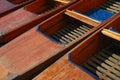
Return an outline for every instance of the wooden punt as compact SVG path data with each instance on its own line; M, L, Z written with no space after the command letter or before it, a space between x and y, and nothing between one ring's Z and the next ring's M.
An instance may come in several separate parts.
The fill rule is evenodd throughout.
M120 42L120 34L113 32L115 34L113 35L109 35L109 37L114 36L117 34L119 35L118 38L114 38L112 39L107 37L108 35L106 37L105 29L109 29L111 27L115 30L119 32L120 30L120 24L119 22L120 18L120 14L119 16L115 18L107 24L101 28L93 34L87 38L82 42L79 44L74 48L63 56L63 57L59 59L54 63L38 75L34 78L32 79L35 80L80 80L78 79L85 80L97 80L101 79L108 80L114 79L112 80L119 80L120 78ZM108 32L109 34L113 31L110 32ZM94 75L91 74L93 73ZM88 72L89 71L91 72ZM97 76L94 76L95 75Z
M51 0L36 0L30 4L26 5L26 6L15 11L10 13L10 14L7 15L0 18L0 26L1 24L0 29L0 43L8 42L9 41L16 37L24 32L28 30L34 26L48 18L54 14L57 13L65 8L70 5L76 2L76 0L72 0L68 3L64 4L57 1ZM2 1L4 0L0 0Z
M81 70L76 66L70 62L68 60L68 54L65 54L65 55L54 63L41 73L33 79L31 80L80 80L78 79L85 80L96 80L90 76L83 71Z
M98 31L97 31L92 35L85 40L72 50L71 49L70 56L70 60L74 63L80 67L81 67L82 70L86 72L90 75L94 74L94 79L97 75L97 77L96 79L109 80L120 80L120 33L117 33L113 31L103 29L105 28L109 29L111 27L115 30L119 32L120 32L120 26L119 19L120 21L120 16L117 17L112 21L106 25Z
M76 15L79 17L82 17L82 19L77 19L74 17L70 17L71 15L68 16L66 13L69 13L69 10L64 10L43 22L36 27L33 28L26 32L4 46L0 48L0 62L8 71L8 75L4 78L7 79L18 79L23 80L23 78L25 79L29 77L31 77L31 75L37 74L37 73L42 71L57 59L60 57L80 42L82 41L91 34L100 28L113 19L117 17L120 13L118 13L102 23L97 22L97 21L87 17L81 14L77 15L76 12L74 15ZM93 23L93 25L87 22L83 21L87 19ZM78 3L77 3L68 9L74 9L75 5L77 4L78 5ZM80 1L79 4L83 5L83 1ZM58 38L53 37L55 36L56 34ZM92 3L90 2L90 4L94 4ZM81 11L78 12L82 12L82 9ZM71 14L71 11L70 12Z
M13 12L12 11L17 9L21 7L34 1L35 0L0 0L0 17L9 13L9 12ZM4 7L3 8L3 6L4 6Z
M70 51L67 53L61 58L54 63L49 67L42 72L34 78L32 79L35 80L80 80L78 79L87 80L97 80L102 79L107 80L111 79L115 80L119 80L120 79L119 75L120 77L120 53L119 55L120 50L120 34L117 33L112 31L107 33L107 34L104 32L106 32L105 30L110 28L111 27L115 30L119 32L120 30L120 25L119 21L120 19L120 15L118 16L98 30L93 34L87 38ZM114 33L116 34L110 35L107 35L108 33L110 34L112 32L113 34ZM106 74L104 73L103 72L104 69L106 72ZM117 34L119 35L116 39L116 35ZM118 53L110 52L113 51L117 52ZM99 77L97 77L93 75L97 75ZM107 78L109 77L114 77L112 78ZM111 37L114 39L110 39ZM117 74L117 78L115 77ZM110 38L106 37L109 36ZM93 74L90 73L92 72ZM114 36L115 36L114 38L113 37ZM88 72L89 71L91 72ZM111 75L113 76L110 76Z
M58 0L55 0L55 2L56 3L61 5L62 4L65 6L60 6L46 13L43 12L45 12L49 9L51 9L51 6L52 5L55 5L53 6L52 7L52 8L55 7L56 4L52 3L51 0L45 0L42 3L41 0L38 0L34 2L14 12L13 12L10 14L1 18L0 21L0 43L4 43L9 41L13 39L18 36L24 32L28 30L37 24L43 21L54 14L58 12L69 5L71 5L71 4L76 2L76 0L71 1L69 4L65 5L62 3L58 2L56 2ZM119 2L115 3L114 1L112 2L104 0L99 1L99 2L96 0L90 1L92 0L85 0L80 2L82 2L82 5L79 5L80 0L77 4L76 3L74 7L68 9L70 10L74 9L76 11L81 13L85 13L86 11L94 8L99 7L104 3L106 2L107 5L108 5L108 2L110 6L113 5L117 9L119 9ZM48 8L45 3L48 3L46 2L50 1L51 4ZM46 6L46 8L42 7L40 7L44 5L45 6ZM40 6L36 6L40 4L37 3L39 3L42 5ZM97 4L95 5L91 4L93 3ZM92 7L87 7L89 5ZM117 10L117 11L118 12L120 10ZM107 6L106 6L107 9L108 6ZM85 9L82 8L87 8ZM40 13L45 13L43 14ZM112 12L111 10L110 12ZM115 13L114 11L113 13Z

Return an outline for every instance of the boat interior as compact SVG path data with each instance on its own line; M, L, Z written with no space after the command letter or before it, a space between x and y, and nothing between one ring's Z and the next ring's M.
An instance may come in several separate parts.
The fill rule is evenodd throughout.
M118 17L110 23L105 26L101 29L95 33L90 37L88 38L84 41L71 51L70 56L70 60L73 64L77 65L81 69L96 79L100 79L107 80L107 79L114 80L119 80L120 78L120 66L119 62L120 58L120 41L119 43L120 39L120 34L117 33L120 32L120 26L119 19L120 21L120 16ZM109 33L105 32L104 27L106 30L107 28L109 32L110 31ZM113 30L109 30L110 27L112 27ZM110 34L111 33L113 34Z
M25 7L24 9L38 15L43 14L46 12L50 11L54 9L63 5L65 4L63 4L60 2L58 1L60 0L56 1L58 0L43 0L45 1L41 0L36 0L36 1L26 6ZM76 0L70 0L72 1L68 3L70 3ZM68 4L67 2L66 4ZM48 3L49 3L49 4L48 5Z
M20 4L27 1L31 1L29 0L5 0L8 1L14 4Z
M101 5L106 4L113 2L112 3L114 2L111 0L103 0L99 1L99 2L98 4L97 0L83 0L85 1L81 1L70 7L65 11L64 10L64 14L61 12L57 18L53 18L53 19L49 21L49 20L44 24L36 26L38 27L38 31L44 35L46 37L56 43L65 44L67 44L73 42L79 38L80 37L84 35L82 34L85 34L95 28L99 28L99 25L104 23L101 22L104 22L108 20L115 15L119 13L119 10L115 13L111 11L106 11L104 8L103 12L103 16L101 13L101 9L99 13L99 10L95 10L95 11L91 13L91 9L99 8L103 9L99 6L103 6ZM90 5L90 7L86 7L86 6ZM91 14L88 16L88 13ZM116 2L116 3L120 3L120 2ZM94 15L91 17L90 15ZM106 9L108 7L107 5ZM119 9L117 7L115 8ZM92 4L94 3L95 5ZM85 8L83 9L84 6ZM103 17L106 16L108 17ZM105 14L104 12L105 10Z
M0 42L7 42L11 40L17 36L28 30L33 27L39 23L40 23L56 13L73 3L77 1L76 0L72 0L68 3L64 4L60 3L58 4L59 1L49 0L37 0L33 2L20 9L17 10L7 15L2 17L0 20L0 26L1 24L0 29L1 33L5 34L4 35L4 38L1 39ZM9 24L4 24L7 22ZM12 31L11 29L12 26ZM11 27L8 27L9 26Z
M74 65L70 62L68 60L68 54L65 54L64 56L59 59L47 68L42 72L37 75L37 76L32 79L33 80L80 80L78 79L87 80L94 80L94 78L90 76L83 71L78 68L78 67Z
M62 57L55 62L50 66L44 70L44 71L40 73L35 77L31 80L77 80L81 79L86 80L119 80L120 78L120 61L119 63L120 57L120 37L120 33L119 35L120 30L120 26L119 19L120 21L120 16L118 16L113 19L114 20L109 21L109 22L94 33L88 37L83 41L80 43L70 51L68 52Z
M54 24L50 25L48 24L52 24L48 22L50 21L47 22L47 24L38 26L38 30L42 32L40 33L44 35L45 33L45 36L51 40L56 43L65 44L71 43L72 42L84 34L90 31L93 27L94 26L91 26L85 23L83 23L75 19L68 16L64 16L64 17L60 15L55 17L58 19L54 19L53 18L52 22ZM53 21L54 20L54 23ZM50 37L47 37L48 36Z
M120 33L119 35L120 29L120 0L79 0L81 1L73 0L65 0L67 1L61 0L37 0L16 11L5 16L0 19L0 45L0 59L0 69L4 68L2 72L4 73L4 79L10 79L21 80L30 79L38 75L34 80L60 80L58 79L65 80L74 80L83 79L83 76L85 76L87 80L90 78L90 80L98 79L109 80L120 80L120 54L119 56L120 50ZM58 67L52 68L54 67L48 67L53 63L54 66L60 66L61 70L63 65L63 71L59 71L58 74L54 72L54 75L52 71L55 71L55 68L58 72L59 68ZM9 0L12 1L16 1L13 3L18 4L19 1L21 3L25 0ZM9 42L5 46L1 46L5 43L3 42ZM40 73L44 75L39 77L38 73ZM47 67L47 72L44 73L44 71ZM54 76L54 78L48 79L49 77ZM73 69L73 73L69 70ZM76 2L75 5L71 2ZM57 62L54 61L60 58ZM65 6L62 5L67 5L65 10ZM68 73L65 75L62 73ZM74 76L72 77L72 79L70 75ZM72 75L72 74L76 75L75 76ZM0 79L2 78L0 75ZM73 4L70 6L68 5ZM59 57L64 56L61 58Z
M42 3L41 0L39 0L31 4L26 6L25 9L26 10L31 12L35 14L39 14L38 15L46 12L57 7L58 6L60 5L57 5L55 1L54 0L50 1L52 0L43 0L45 1L42 0ZM49 4L48 5L48 3L49 3Z
M17 10L18 8L23 7L23 6L28 4L34 1L35 0L0 0L0 17L4 16L8 14L13 11ZM3 8L3 6L4 6L4 7Z

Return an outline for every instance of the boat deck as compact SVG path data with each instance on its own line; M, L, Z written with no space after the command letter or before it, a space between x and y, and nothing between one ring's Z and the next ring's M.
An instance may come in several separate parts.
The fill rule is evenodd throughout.
M84 80L94 80L94 78L93 78L84 72L74 65L68 61L68 55L67 54L65 55L49 67L40 74L35 78L32 80L79 80L77 79Z

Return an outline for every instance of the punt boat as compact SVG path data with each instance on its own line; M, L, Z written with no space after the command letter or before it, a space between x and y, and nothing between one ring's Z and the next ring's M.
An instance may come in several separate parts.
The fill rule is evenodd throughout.
M114 18L115 20L120 14L119 10L117 13L113 13L109 11L98 9L97 11L103 12L111 15L106 18L104 18L104 21L99 20L94 17L88 16L89 10L94 8L98 5L98 0L82 0L84 1L80 1L74 4L65 10L62 11L50 18L41 23L35 27L26 32L21 35L4 46L0 48L0 62L2 66L0 67L4 68L5 71L1 71L4 73L5 72L4 78L7 79L18 79L23 80L23 78L28 78L33 75L41 72L60 57L77 45L77 44L82 42L83 41L92 34L101 28L106 25L110 22L114 22ZM89 6L92 8L88 9L85 7L84 9L80 9L85 5L87 6L88 4L84 4L85 1L85 3L87 2L91 5L95 2L94 6L93 6ZM101 4L99 4L100 5L103 3L102 0L100 0ZM116 24L120 23L118 19ZM95 9L95 13L96 11L96 9ZM110 27L112 26L107 26ZM79 8L78 6L79 4ZM85 10L86 8L86 12Z
M9 13L15 10L28 4L34 1L35 0L0 0L0 17Z
M15 11L14 11L7 15L0 18L0 43L4 43L9 41L13 39L18 36L24 32L28 30L39 23L45 20L51 16L59 12L70 5L76 2L76 0L72 0L68 2L64 3L59 1L53 0L35 0L35 1L27 5L26 6L19 9ZM5 0L0 0L3 1Z
M118 16L103 27L101 28L83 41L84 42L79 43L77 46L67 53L61 58L57 60L57 61L47 68L42 72L34 78L32 79L35 80L77 80L81 79L84 80L119 80L120 78L120 61L119 63L120 57L120 25L119 20L120 22L120 16Z

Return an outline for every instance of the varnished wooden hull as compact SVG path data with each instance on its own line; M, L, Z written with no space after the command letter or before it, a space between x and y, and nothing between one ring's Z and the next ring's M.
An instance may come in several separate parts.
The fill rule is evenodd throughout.
M92 35L76 47L72 50L71 49L70 56L71 61L83 69L83 71L87 71L89 75L90 75L94 74L95 76L94 77L95 79L97 75L97 80L98 78L101 79L105 80L108 79L113 79L118 80L120 79L119 76L119 66L120 68L119 63L120 54L119 56L120 49L120 42L117 40L115 40L104 35L103 35L101 31L105 28L107 28L107 29L111 27L117 31L119 32L120 31L120 27L119 24L120 26L119 19L120 21L120 16L118 16L109 23L99 30L97 31ZM116 66L112 65L115 64L116 64ZM119 35L119 39L120 41L120 37Z
M30 76L38 72L44 71L43 70L57 59L67 52L79 43L83 41L86 38L105 25L110 21L118 16L120 13L118 13L105 21L102 23L98 23L98 26L90 25L87 23L83 22L79 19L80 20L77 20L68 16L65 14L66 10L64 10L59 13L48 19L37 26L31 29L15 39L6 45L0 48L0 61L3 66L8 70L9 75L6 76L6 78L11 79L17 78L22 80L22 79ZM78 12L84 13L83 10L84 9L77 10L76 4L77 5L79 4L77 3L67 9L69 10L74 9L76 8L77 11ZM65 35L60 33L59 32L63 29L67 30L66 36L62 36ZM59 34L60 36L57 37L59 38L52 37L55 35L53 34L58 35L58 32ZM79 5L81 4L82 6L83 2L81 1L80 0ZM72 41L70 37L69 36L73 35ZM93 8L97 6L98 5L95 5L91 7ZM73 29L71 26L72 24L74 27ZM86 8L86 11L90 10ZM90 20L93 22L94 24L94 20ZM69 29L64 29L66 28L68 28ZM85 27L80 27L83 26ZM92 2L91 4L93 4Z
M41 73L33 79L31 80L80 80L78 79L87 80L94 80L94 78L93 78L87 74L83 71L81 70L76 66L70 62L68 60L68 54L65 55L54 63Z
M23 6L32 2L33 1L35 0L25 0L27 1L21 0L0 0L0 17L9 13L10 12L11 12ZM3 8L3 6L4 6L4 7Z
M28 5L13 12L5 16L1 17L0 22L0 33L2 38L0 39L0 43L8 42L9 41L13 39L19 35L33 27L39 23L43 21L51 16L56 13L62 10L66 7L75 2L77 1L75 0L74 0L67 4L65 4L61 6L60 5L56 7L56 6L55 2L54 2L50 0L37 0L32 3ZM50 10L52 11L47 11ZM48 4L49 2L49 6ZM55 7L57 8L54 8ZM54 9L51 9L52 8Z
M67 53L61 58L59 59L45 70L38 75L34 78L32 79L35 80L73 80L71 79L77 80L81 79L84 80L88 80L105 79L103 80L110 79L107 77L111 77L106 74L106 76L102 75L103 74L105 74L105 72L100 75L100 72L98 71L95 72L96 62L100 62L103 61L103 63L101 63L102 67L108 67L109 70L109 65L112 66L112 69L117 69L119 74L119 62L118 63L117 61L118 65L116 63L116 66L112 64L115 64L117 60L119 61L120 56L118 58L119 52L116 56L115 52L114 55L110 56L108 56L107 52L106 54L98 55L98 51L106 47L106 46L111 47L112 43L117 46L119 46L115 49L118 49L120 53L120 42L117 41L109 38L108 37L103 35L101 32L104 28L109 29L111 26L114 30L119 31L120 31L120 26L117 25L120 25L119 20L120 20L120 16L117 16L117 17L113 19L107 24L98 30L93 34L87 38L77 46ZM91 60L88 58L97 56L97 59L94 58L96 61L92 63L90 63ZM99 72L99 77L97 77L90 73L91 72L97 73ZM103 57L104 59L107 55L110 60L105 59L105 63L104 64ZM118 76L120 75L118 74L117 73L117 79L116 78L112 78L112 79L119 80ZM88 71L84 69L85 67L90 68ZM112 52L112 48L115 48L115 46L114 46L110 49ZM85 62L87 62L89 61L89 65ZM113 72L114 73L115 70L112 70ZM112 74L112 76L113 77L114 74ZM118 50L113 49L116 51ZM87 65L87 66L85 65L86 63ZM106 65L107 63L108 65ZM120 36L119 37L120 39ZM95 65L92 65L93 64ZM91 65L93 66L90 66Z

